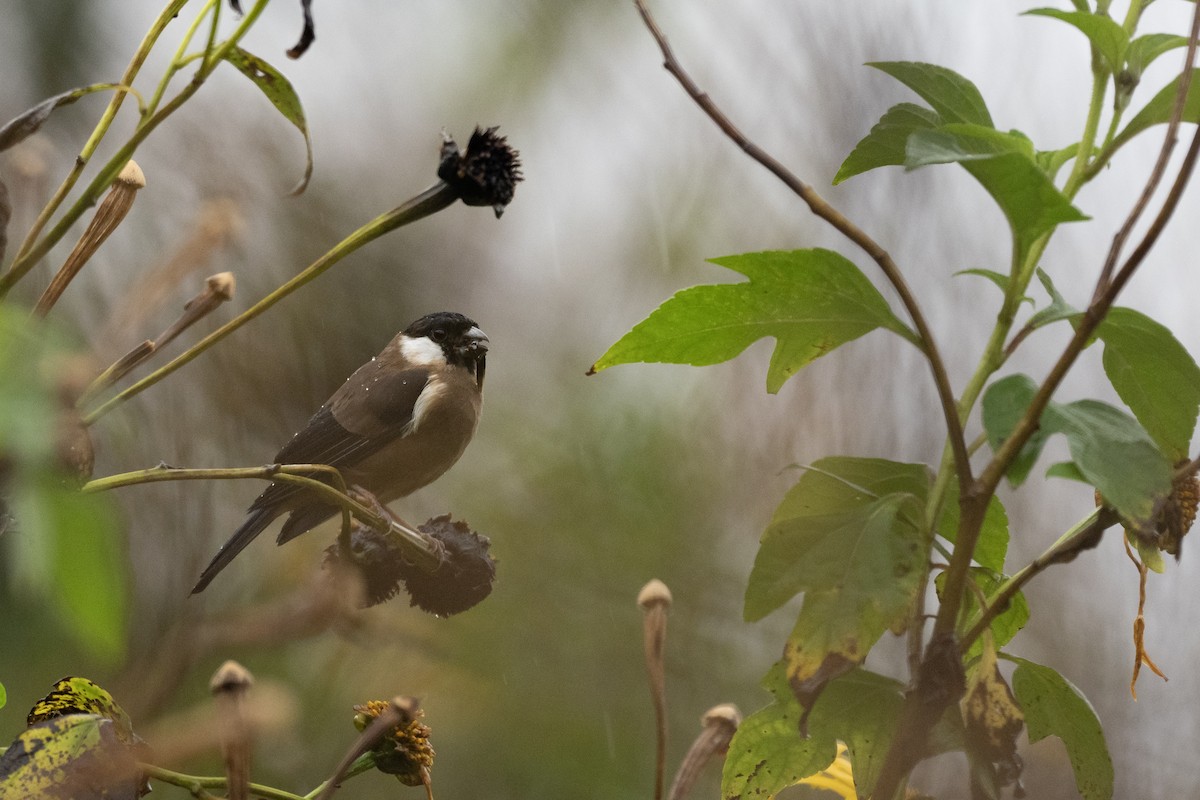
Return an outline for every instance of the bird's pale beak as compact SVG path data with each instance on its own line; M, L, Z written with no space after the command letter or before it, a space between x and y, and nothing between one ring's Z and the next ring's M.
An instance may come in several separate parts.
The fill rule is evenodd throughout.
M478 327L473 327L464 334L463 342L458 351L470 362L474 363L478 387L482 387L486 368L486 356L489 346L489 340L486 334Z

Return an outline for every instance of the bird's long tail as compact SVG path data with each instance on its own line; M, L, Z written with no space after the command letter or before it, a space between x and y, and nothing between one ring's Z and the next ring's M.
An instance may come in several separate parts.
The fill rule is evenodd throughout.
M263 530L278 516L279 511L274 508L260 508L251 512L241 526L219 550L203 572L190 594L195 594L203 591L217 574L222 570Z

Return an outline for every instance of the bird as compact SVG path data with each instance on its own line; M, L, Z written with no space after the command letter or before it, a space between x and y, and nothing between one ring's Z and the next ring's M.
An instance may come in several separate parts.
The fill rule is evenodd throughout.
M348 486L364 489L382 504L404 497L436 480L459 460L475 432L482 409L482 393L489 339L473 320L456 312L435 312L419 318L394 337L379 354L355 371L275 456L276 464L323 464L337 468ZM273 481L250 506L246 519L205 568L191 594L199 593L257 536L277 518L288 513L276 542L284 544L342 511L296 483ZM313 477L329 483L329 477L316 473Z

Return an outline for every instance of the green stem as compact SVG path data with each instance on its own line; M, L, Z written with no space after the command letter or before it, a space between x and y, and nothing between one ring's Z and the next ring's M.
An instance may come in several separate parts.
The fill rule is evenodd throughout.
M252 23L262 12L269 0L258 0L253 8L248 12L232 35L200 66L190 82L170 101L158 111L143 119L129 139L113 156L59 221L36 245L32 245L15 259L8 273L0 278L0 299L64 236L67 231L97 199L132 157L137 148L153 130L186 102L202 85L212 71L245 34ZM187 0L175 0L181 5Z
M1108 70L1097 65L1093 69L1093 81L1088 113L1083 133L1079 143L1071 173L1063 188L1063 193L1072 200L1086 180L1101 118L1110 75Z
M319 258L315 262L242 313L163 366L127 388L84 416L83 423L89 425L124 401L157 383L192 360L299 288L310 282L346 256L384 234L434 213L452 204L458 197L457 191L443 182L439 182L397 208L378 217L356 230Z
M46 205L42 209L14 257L13 268L31 250L36 239L77 181L85 167L109 129L124 100L124 93L117 93L112 99L76 159L72 169ZM189 0L172 0L164 9L143 38L119 83L126 86L131 86L150 52L165 28ZM0 281L0 299L6 293L8 286ZM111 174L119 172L120 167Z
M348 495L341 475L334 467L318 464L296 464L241 468L178 468L161 465L156 467L108 476L90 481L81 488L82 493L97 493L130 486L165 481L202 480L254 479L293 483L317 493L371 527L395 535L407 553L424 568L435 569L442 563L442 552L425 535L392 518L379 515ZM332 474L335 486L307 476L314 472Z
M204 799L215 798L207 789L228 789L228 782L225 777L189 775L149 764L138 764L141 771L150 778L169 784L178 786L188 791L195 797ZM305 797L272 787L251 783L248 788L252 795L269 800L305 800Z
M346 771L342 778L343 781L363 773L369 771L375 767L375 759L373 753L368 753L359 757ZM327 780L315 788L310 792L304 796L303 800L314 800L321 795L330 782Z
M181 39L180 43L165 72L159 82L153 95L144 118L154 113L162 99L170 82L184 64L183 59L192 39L215 2L219 4L219 0L207 0L204 7L194 19Z

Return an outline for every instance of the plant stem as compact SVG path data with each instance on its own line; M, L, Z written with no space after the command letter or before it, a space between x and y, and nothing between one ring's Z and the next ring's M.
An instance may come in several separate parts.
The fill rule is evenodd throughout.
M993 620L1007 609L1013 598L1027 583L1051 565L1070 560L1079 552L1097 543L1102 532L1117 522L1119 518L1110 510L1100 506L1069 529L1045 551L999 586L989 604L980 604L980 610L971 621L959 644L960 652L966 653L972 644L990 625Z
M317 464L296 464L241 468L178 468L162 465L156 467L108 476L90 481L81 488L82 493L96 493L134 485L167 481L201 480L254 479L294 483L323 496L325 500L340 507L371 527L396 535L405 548L406 553L427 569L434 569L443 562L440 548L432 544L429 537L392 518L381 516L348 495L340 473L332 466ZM331 485L308 476L315 472L331 474L336 485Z
M139 769L149 777L170 784L178 786L190 792L195 798L214 798L206 789L226 789L229 783L225 777L209 776L193 776L145 763L139 765ZM305 800L305 797L264 785L251 783L249 789L251 794L267 800Z
M165 72L159 82L148 106L144 118L155 112L159 105L171 80L183 65L183 58L191 41L210 9L215 3L219 4L220 0L207 0L204 6L194 19L181 39L180 43Z
M238 316L223 325L174 359L127 388L84 416L83 423L89 425L124 401L155 384L192 360L299 288L310 282L346 256L386 233L436 212L448 206L457 199L458 193L444 182L439 182L399 207L376 218L353 232L301 272L276 289Z
M124 92L118 92L113 97L76 159L72 169L46 205L39 213L17 252L10 268L10 274L22 259L28 254L39 234L74 186L88 162L109 129L124 100ZM162 32L189 0L172 0L161 13L143 38L119 82L123 85L131 87L139 71ZM8 286L0 280L0 299L6 293ZM112 174L119 172L120 166Z
M341 777L342 781L371 770L375 765L375 760L373 754L368 753L361 756L353 763L349 766L345 772ZM329 786L329 779L319 785L303 797L303 800L315 800Z

